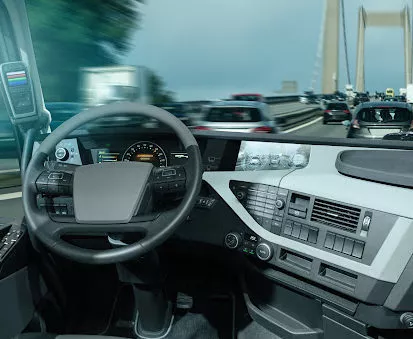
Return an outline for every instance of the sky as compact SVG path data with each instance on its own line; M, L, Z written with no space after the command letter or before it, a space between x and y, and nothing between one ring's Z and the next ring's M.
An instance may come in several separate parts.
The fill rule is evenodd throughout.
M250 92L274 95L285 79L298 81L299 93L310 87L315 67L325 0L146 0L146 4L139 6L143 16L139 28L131 37L132 48L123 58L122 62L126 64L146 66L156 71L165 80L168 89L176 93L178 100L211 100L228 97L231 93L242 92ZM372 92L376 90L383 91L389 86L397 90L404 86L404 71L403 32L401 28L370 28L366 29L365 44L365 69L366 89ZM412 0L344 0L347 31L347 39L351 82L355 83L356 50L357 36L358 8L363 5L367 11L399 11L407 4L411 5ZM340 50L339 89L343 90L347 82L342 34L341 33ZM319 91L321 87L321 69L315 88Z

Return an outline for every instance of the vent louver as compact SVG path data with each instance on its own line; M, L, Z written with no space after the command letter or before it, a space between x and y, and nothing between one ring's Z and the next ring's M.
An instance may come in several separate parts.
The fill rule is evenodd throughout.
M361 208L352 207L316 198L315 200L311 217L311 221L313 221L328 225L334 227L343 229L352 232L356 232L357 227L361 212Z

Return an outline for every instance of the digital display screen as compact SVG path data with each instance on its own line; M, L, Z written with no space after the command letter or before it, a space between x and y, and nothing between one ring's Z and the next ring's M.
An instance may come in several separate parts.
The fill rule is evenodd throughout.
M28 81L26 73L23 69L22 71L18 71L8 72L6 73L8 84L9 87L13 87L17 86L26 85L28 84Z
M100 149L102 150L97 150L97 163L110 162L115 162L119 160L119 152L113 152L109 150L105 149Z
M188 156L189 155L185 152L172 152L171 155L172 161L174 165L183 165L187 162Z

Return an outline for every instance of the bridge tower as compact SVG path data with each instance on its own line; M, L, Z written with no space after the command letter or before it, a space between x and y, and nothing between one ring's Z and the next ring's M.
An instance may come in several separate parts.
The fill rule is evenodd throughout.
M340 18L340 0L325 0L324 26L323 51L322 87L322 93L326 94L330 94L338 89L339 69L339 36L340 28L339 30Z
M368 12L361 6L359 10L358 27L357 60L356 71L356 91L365 92L365 69L364 62L365 30L368 26L373 27L394 26L402 28L404 33L404 55L405 63L404 61L405 73L405 85L412 82L412 37L409 8L406 6L402 11L396 12Z

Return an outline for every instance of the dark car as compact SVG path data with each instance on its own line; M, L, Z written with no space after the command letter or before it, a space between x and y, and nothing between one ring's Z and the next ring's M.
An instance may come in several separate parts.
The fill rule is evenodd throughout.
M353 103L355 107L361 103L365 102L369 102L370 100L369 95L366 93L357 93L355 97Z
M386 134L405 132L409 131L412 123L412 110L409 104L398 102L392 102L378 102L364 103L358 106L354 114L353 120L351 121L347 137L350 138L383 138Z
M324 111L323 120L323 124L327 124L329 122L338 122L348 120L350 120L352 116L349 108L346 102L331 102L329 103L328 103Z
M188 116L187 112L187 108L185 104L179 103L164 103L166 104L156 105L159 107L167 111L172 114L183 122L187 126L191 125L191 120Z
M389 102L396 102L401 101L397 98L399 97L386 96L382 101Z
M46 109L50 112L52 120L50 126L52 131L59 126L64 122L69 119L83 110L83 105L79 103L73 102L46 102L45 105Z

